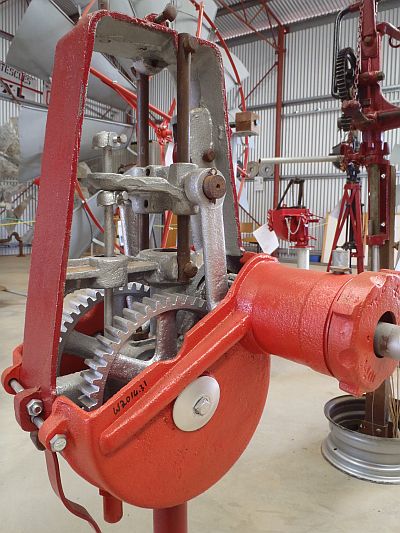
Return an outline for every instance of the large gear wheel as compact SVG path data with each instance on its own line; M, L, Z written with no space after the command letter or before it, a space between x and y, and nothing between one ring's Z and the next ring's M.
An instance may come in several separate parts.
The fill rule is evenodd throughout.
M341 100L350 100L354 97L355 91L355 82L357 66L357 59L352 48L348 47L339 51L337 55L335 67L336 88L338 97Z
M71 334L76 333L76 327L81 319L85 316L97 305L103 302L104 298L104 291L99 289L84 289L71 294L66 301L64 305L60 334L58 353L58 367L57 374L59 374L62 356L66 349L68 342L71 338ZM114 290L114 296L122 298L129 297L140 299L150 294L150 287L132 281L127 286L118 288Z
M99 343L99 348L95 350L93 358L86 359L85 363L90 368L81 372L84 382L81 387L82 394L78 399L85 409L89 411L96 409L104 402L105 390L113 365L116 359L138 329L151 320L166 313L177 312L182 310L194 312L203 315L207 313L207 306L205 300L184 294L173 294L166 293L154 295L150 298L144 297L141 302L135 302L132 309L124 308L123 317L115 316L113 320L113 326L105 326L105 336L99 334L96 338ZM131 359L131 366L134 366L137 373L155 362L158 359L154 356L150 360L144 361L140 359Z

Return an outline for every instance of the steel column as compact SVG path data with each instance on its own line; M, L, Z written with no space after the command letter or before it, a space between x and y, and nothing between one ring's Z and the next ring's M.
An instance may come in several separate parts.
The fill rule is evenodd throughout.
M365 411L365 417L361 431L367 434L383 437L389 437L388 431L389 417L390 385L389 378L382 383L378 389L371 393L366 394ZM396 191L395 187L396 177L395 167L388 166L388 171L385 176L385 180L389 180L389 199L390 204L386 206L390 214L389 228L387 228L389 238L382 246L376 245L371 245L370 264L372 270L377 270L381 268L393 269L394 255L393 251L394 239L394 215ZM370 235L378 234L381 230L381 221L380 204L385 201L381 196L382 169L377 165L371 165L368 169L369 201L369 231Z
M177 74L177 162L190 162L190 84L191 62L191 54L194 50L193 46L194 38L188 34L182 33L178 37ZM185 215L177 215L177 251L178 273L178 280L182 281L186 281L185 267L190 261L190 217Z
M147 166L149 163L149 128L148 124L149 120L149 77L144 74L138 74L137 83L137 145L138 155L137 160L138 166L143 167ZM143 214L139 216L139 249L149 249L149 214Z
M275 139L275 157L281 157L281 143L282 121L283 97L284 68L285 54L285 38L286 30L281 24L278 29L278 48L277 53L278 57L277 64L277 77L276 110ZM279 200L279 191L280 173L279 166L275 164L274 171L274 196L273 207L276 208Z

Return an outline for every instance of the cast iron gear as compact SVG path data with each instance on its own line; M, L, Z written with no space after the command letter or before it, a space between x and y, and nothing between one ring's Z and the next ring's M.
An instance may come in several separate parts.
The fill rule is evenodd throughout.
M335 73L336 89L337 95L340 100L350 100L354 97L355 91L355 82L357 67L357 58L352 48L348 47L339 51L337 55L335 67Z
M90 411L102 405L104 399L105 387L110 374L111 367L123 348L131 339L137 330L150 320L169 312L175 312L183 310L194 312L203 315L207 313L207 305L205 300L184 294L175 294L166 293L154 295L150 298L144 297L141 302L135 302L131 309L124 308L123 317L115 316L113 320L113 326L105 326L105 336L100 335L96 337L99 342L99 348L95 350L94 358L84 360L89 369L82 371L81 375L84 379L84 383L81 387L82 396L79 397L79 401L86 410ZM147 361L131 358L132 364L136 364L138 373L156 361L154 357Z
M104 290L96 289L86 289L72 293L64 305L61 325L58 354L58 368L57 373L58 375L62 356L71 333L74 332L77 325L81 318L94 308L98 304L104 300ZM114 296L123 298L125 296L132 296L135 298L142 298L150 293L150 287L134 282L130 282L127 286L114 289Z

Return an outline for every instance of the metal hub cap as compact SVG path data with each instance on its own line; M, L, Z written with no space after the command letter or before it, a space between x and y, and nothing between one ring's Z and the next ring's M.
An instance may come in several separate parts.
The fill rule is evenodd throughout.
M218 406L220 397L220 388L217 380L209 376L201 376L184 389L175 402L173 409L173 417L175 425L183 431L195 431L206 425L212 418Z

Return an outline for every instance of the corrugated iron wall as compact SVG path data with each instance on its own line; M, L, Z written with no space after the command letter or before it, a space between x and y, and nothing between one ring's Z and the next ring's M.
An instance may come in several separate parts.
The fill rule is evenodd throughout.
M336 124L339 113L339 104L330 97L333 26L332 17L318 22L313 21L289 32L286 38L286 55L282 141L282 156L325 155L341 140ZM290 177L299 176L306 178L305 194L307 203L315 213L323 216L334 207L340 198L344 181L343 176L329 164L282 165L282 188ZM251 159L274 156L275 107L276 93L276 68L248 98L247 105L261 116L261 134L252 142ZM264 42L254 40L232 47L232 51L241 59L250 71L250 76L244 83L245 94L249 93L254 86L274 63L276 59L274 50ZM386 40L384 46L385 95L390 100L400 104L400 52L389 47ZM175 86L169 74L165 72L152 79L150 86L150 98L152 103L166 111L175 95ZM265 180L263 191L255 191L251 181L246 185L251 211L256 219L263 223L272 199L272 180ZM11 0L2 6L2 29L10 33L15 32L26 6L25 0ZM343 28L342 46L355 45L357 28L355 18L345 21ZM17 115L18 109L14 103L0 99L0 123L7 121L9 117ZM378 17L400 27L400 7L386 9L382 10ZM237 108L239 101L238 96L233 90L228 97L228 108ZM388 133L387 139L391 145L400 142L400 135L398 131ZM316 250L321 249L323 230L322 225L317 230ZM8 46L7 40L1 39L1 58L5 57ZM91 103L99 113L106 111L101 105ZM121 116L114 119L121 120Z
M286 37L286 53L284 95L284 107L282 119L282 156L327 155L341 139L336 123L340 113L340 103L330 97L332 59L333 23L332 18L327 23L319 25L314 22L289 32ZM329 163L281 165L281 192L285 188L289 177L305 177L305 202L314 213L323 216L334 208L341 197L344 183L343 175ZM274 156L275 101L276 97L276 69L247 99L248 106L260 115L261 133L251 150L251 159ZM250 76L244 83L244 91L246 95L275 61L274 49L262 41L254 41L234 46L232 50L244 63L250 71ZM383 65L386 76L383 86L386 99L400 105L400 51L389 47L386 39L383 48ZM247 193L251 214L261 223L265 222L267 210L272 207L273 181L269 179L264 181L263 191L257 191L251 179L247 184ZM344 21L341 46L356 46L357 20L354 18ZM379 12L379 18L400 27L400 6ZM321 250L323 239L323 221L314 231L317 240L315 244L316 251ZM393 130L385 136L391 147L400 142L400 130ZM230 95L229 102L230 107L237 107L238 101L235 95ZM366 187L363 187L364 203L366 204ZM243 221L249 221L243 213ZM286 243L280 243L284 249Z

